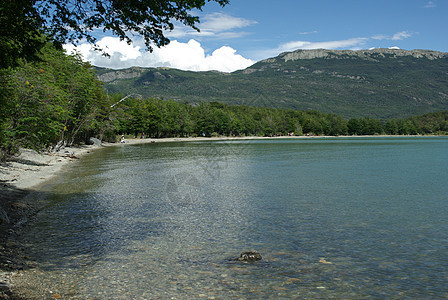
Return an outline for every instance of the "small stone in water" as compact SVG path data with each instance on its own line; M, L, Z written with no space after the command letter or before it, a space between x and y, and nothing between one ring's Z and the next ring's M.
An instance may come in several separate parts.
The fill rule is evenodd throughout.
M333 263L328 261L324 258L320 258L319 263L326 264L331 264Z
M292 284L294 282L302 282L302 280L298 278L289 278L286 280L286 284Z
M241 253L240 257L236 260L247 262L250 262L257 261L262 259L261 255L258 252L254 251L248 251L250 252L245 252Z

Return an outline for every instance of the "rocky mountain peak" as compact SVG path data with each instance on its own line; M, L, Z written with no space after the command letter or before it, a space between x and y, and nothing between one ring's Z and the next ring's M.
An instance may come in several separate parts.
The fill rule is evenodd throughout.
M328 50L324 49L302 50L298 50L291 52L286 52L279 55L278 57L286 62L289 61L320 58L327 59L342 59L359 58L367 60L376 60L383 57L396 58L406 56L411 56L415 58L424 58L432 60L444 58L448 58L448 53L429 50L409 50L395 49L375 48L377 49L363 50Z

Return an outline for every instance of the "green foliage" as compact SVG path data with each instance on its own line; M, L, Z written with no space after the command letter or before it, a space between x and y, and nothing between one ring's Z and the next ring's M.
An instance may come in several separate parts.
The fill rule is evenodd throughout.
M444 112L438 112L425 114L421 116L416 117L412 117L407 120L407 127L418 132L420 134L446 134L448 131L448 112L446 111Z
M429 113L421 116L383 121L372 117L351 118L348 122L342 115L311 110L303 111L289 109L234 105L213 101L196 104L179 102L157 98L134 98L129 95L113 94L109 97L105 92L92 67L77 56L68 56L48 43L43 48L38 60L30 62L23 61L15 68L0 69L0 141L1 158L5 153L11 154L21 147L26 147L38 150L51 146L83 142L93 135L103 140L114 141L116 134L125 134L137 137L144 133L148 137L219 136L283 136L292 134L297 135L374 135L386 133L391 135L448 134L448 111ZM153 80L160 77L160 74L145 74L146 78ZM225 76L216 72L217 76Z
M157 97L167 99L175 99L179 102L199 103L203 101L299 110L315 110L328 113L334 113L348 119L368 116L383 121L393 118L405 118L430 112L448 110L448 73L448 60L444 58L431 59L412 56L410 52L408 56L394 57L372 53L367 59L358 57L364 52L360 51L346 57L305 59L285 61L281 56L259 62L245 70L230 73L210 72L191 72L172 69L138 68L119 70L97 69L100 78L105 82L105 86L111 93L116 92L137 93L147 97ZM117 76L126 73L141 74L133 78L129 76Z
M102 85L97 79L90 65L84 62L78 57L66 55L50 45L46 45L43 49L39 62L23 63L15 69L2 70L0 86L2 93L0 100L1 109L0 122L0 145L5 152L12 153L21 146L38 150L58 143L71 144L91 132L98 132L104 123L108 123L107 101L103 92Z
M136 137L144 133L148 137L158 138L162 137L201 136L285 136L289 134L300 135L323 135L328 136L351 135L377 135L381 134L400 135L410 135L434 133L440 134L446 132L448 128L448 112L433 113L406 119L393 119L383 123L376 119L368 117L357 119L353 118L348 121L336 114L316 111L301 111L225 104L216 102L207 103L203 102L198 105L194 105L152 98L138 99L130 99L117 107L118 122L117 134L131 134ZM117 99L122 99L122 95L112 96Z
M147 50L152 50L153 45L160 47L168 44L170 40L164 35L166 31L173 30L175 21L182 23L199 31L196 25L199 21L198 17L191 14L191 10L200 10L205 4L205 0L182 0L160 1L149 0L131 1L96 0L43 0L39 1L19 0L5 0L0 3L0 57L0 68L5 68L16 65L21 57L29 61L37 56L47 39L42 39L42 35L47 37L60 49L65 42L76 43L84 39L95 45L96 39L91 33L96 29L100 28L104 31L110 31L121 39L131 43L135 34L144 38ZM208 0L216 2L222 6L228 5L228 0ZM94 46L99 50L98 46Z
M117 108L118 115L122 116L117 127L117 134L132 134L138 137L142 132L151 137L208 136L270 136L294 134L299 135L306 133L329 135L340 135L347 134L347 121L341 117L333 114L326 114L318 112L302 112L289 110L221 104L216 102L208 103L204 102L198 105L193 105L186 103L180 103L151 98L153 99L132 99L122 104ZM308 123L317 124L315 128Z
M36 1L20 0L6 0L0 2L0 69L17 66L21 59L36 60L39 50L46 44L46 38L42 36L40 31L41 25L39 18L35 13L33 5Z

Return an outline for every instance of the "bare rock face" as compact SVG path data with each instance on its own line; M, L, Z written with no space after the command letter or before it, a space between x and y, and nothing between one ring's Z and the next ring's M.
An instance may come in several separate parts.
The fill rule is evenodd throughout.
M137 67L127 69L114 71L115 72L109 72L98 76L98 79L103 82L109 83L119 79L129 79L138 77L143 73L145 72L145 69Z
M377 48L379 49L361 50L327 50L323 49L303 50L297 50L292 52L282 53L279 57L285 61L292 61L306 59L324 58L325 59L338 59L359 58L367 60L376 60L376 58L388 56L393 58L397 58L405 56L411 56L415 58L426 58L432 60L444 58L448 57L448 53L428 50L411 50L393 49Z

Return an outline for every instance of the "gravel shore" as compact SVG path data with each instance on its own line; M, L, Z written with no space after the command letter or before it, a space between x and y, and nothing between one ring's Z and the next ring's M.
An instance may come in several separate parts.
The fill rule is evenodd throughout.
M21 149L19 155L13 157L4 163L0 164L0 299L28 299L28 297L17 296L22 293L14 291L14 277L18 276L18 272L28 268L25 262L26 258L23 252L23 247L17 242L17 238L29 219L39 210L39 206L30 195L34 195L38 191L41 184L57 175L62 169L98 147L98 146L66 147L58 153L39 153L33 150L25 149Z

